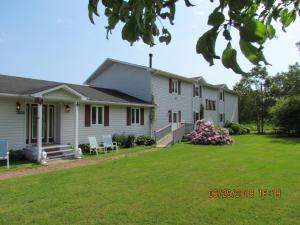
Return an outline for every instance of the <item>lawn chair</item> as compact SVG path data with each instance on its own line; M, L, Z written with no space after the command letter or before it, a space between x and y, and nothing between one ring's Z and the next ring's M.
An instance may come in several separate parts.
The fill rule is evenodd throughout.
M105 155L107 153L106 148L102 146L99 145L96 139L96 137L92 136L94 137L88 137L90 146L90 153L92 153L92 151L95 151L98 156L98 152L103 151L104 151Z
M112 136L110 135L103 135L102 138L102 143L104 147L106 150L106 152L108 148L116 149L118 153L118 147L117 142L113 142L112 140Z
M0 140L0 160L6 160L7 162L7 168L9 168L9 157L8 144L7 140Z

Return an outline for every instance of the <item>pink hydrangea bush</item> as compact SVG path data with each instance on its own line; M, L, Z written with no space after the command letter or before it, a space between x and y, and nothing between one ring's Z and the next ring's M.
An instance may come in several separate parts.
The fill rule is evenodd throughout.
M198 120L196 123L195 128L191 133L187 135L187 138L191 143L196 144L217 145L232 144L232 138L230 137L228 129L224 128L218 128L214 126L212 122L210 122L203 120Z

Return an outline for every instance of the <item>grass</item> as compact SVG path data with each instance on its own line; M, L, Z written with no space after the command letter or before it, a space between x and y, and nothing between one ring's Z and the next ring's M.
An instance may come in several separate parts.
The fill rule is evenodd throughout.
M140 224L259 224L274 224L278 225L299 224L300 218L300 139L292 138L275 138L271 136L254 135L234 136L235 143L231 146L197 146L186 143L178 144L166 150L152 152L95 165L38 175L1 181L0 186L0 224ZM207 192L211 189L225 189L223 188L255 189L255 198L217 199L210 199ZM281 189L282 194L281 198L259 197L257 192L259 188L275 189Z

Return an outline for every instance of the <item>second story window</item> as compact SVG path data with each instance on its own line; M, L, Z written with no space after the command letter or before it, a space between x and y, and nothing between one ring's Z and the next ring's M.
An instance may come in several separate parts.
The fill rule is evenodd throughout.
M172 93L178 93L178 81L176 80L172 80Z
M174 93L180 95L181 95L181 82L178 80L173 79L169 79L169 93L172 93L170 94Z
M223 101L224 101L224 92L222 90L220 93L220 100Z
M196 86L195 89L195 96L199 96L200 95L199 90L199 86Z
M211 110L215 111L216 109L216 101L214 100L210 100L206 99L206 110Z

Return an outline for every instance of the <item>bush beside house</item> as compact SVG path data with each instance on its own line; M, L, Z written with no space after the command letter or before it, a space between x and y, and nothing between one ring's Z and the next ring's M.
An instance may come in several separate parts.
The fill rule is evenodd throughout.
M224 128L227 128L229 132L230 135L238 135L249 134L250 132L250 128L244 126L238 123L229 121L226 121L225 125L224 123Z
M232 144L232 138L230 137L228 129L224 128L218 128L213 125L213 123L205 121L206 120L200 120L196 122L196 127L187 137L190 142L194 144L216 145Z

